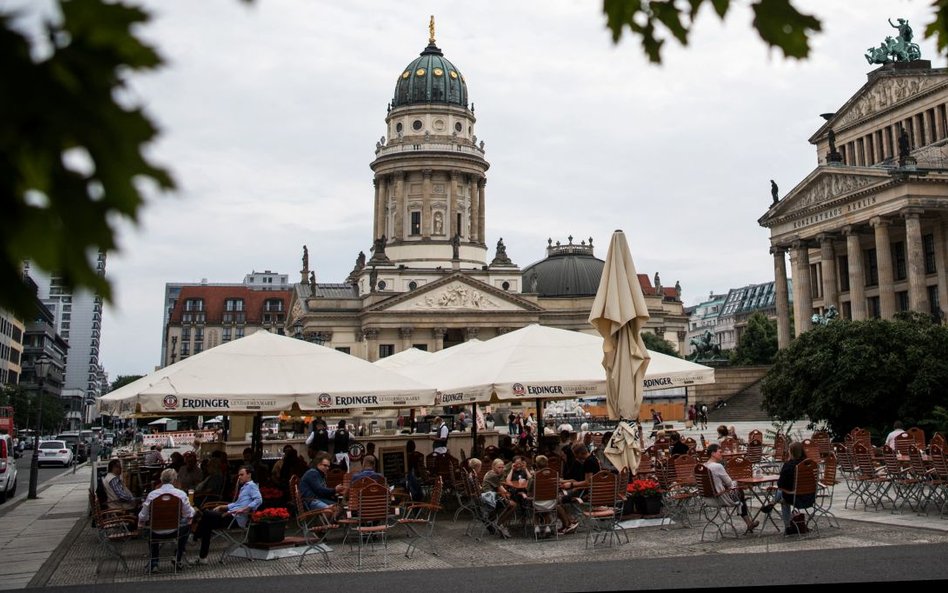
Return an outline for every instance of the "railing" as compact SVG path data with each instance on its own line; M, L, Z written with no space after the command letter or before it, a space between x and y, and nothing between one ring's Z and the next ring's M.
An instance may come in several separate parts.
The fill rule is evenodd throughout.
M402 142L402 143L378 147L375 155L382 156L395 153L418 152L446 152L468 154L483 157L485 152L483 149L473 145L454 143L438 143L428 142L416 143Z

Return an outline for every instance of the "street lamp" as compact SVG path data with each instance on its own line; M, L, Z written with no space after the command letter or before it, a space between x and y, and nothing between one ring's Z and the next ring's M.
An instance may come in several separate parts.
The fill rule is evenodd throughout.
M36 399L38 408L37 413L36 428L30 469L28 499L37 499L37 493L39 446L40 434L42 430L42 397L46 379L51 365L51 360L45 356L41 356L35 360L33 365L35 378L37 383L37 392Z

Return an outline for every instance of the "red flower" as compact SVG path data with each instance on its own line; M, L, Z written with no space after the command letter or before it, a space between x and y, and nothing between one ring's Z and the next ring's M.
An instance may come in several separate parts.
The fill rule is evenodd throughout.
M279 507L275 507L254 512L251 516L251 521L255 523L263 522L284 521L289 519L289 513L286 508Z
M660 495L661 491L660 485L657 481L649 479L636 479L627 485L627 493L636 496L641 496L646 497Z

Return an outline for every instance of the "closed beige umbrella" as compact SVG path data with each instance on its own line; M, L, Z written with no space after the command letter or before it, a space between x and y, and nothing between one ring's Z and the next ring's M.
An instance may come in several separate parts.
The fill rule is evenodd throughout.
M613 234L605 261L599 287L590 314L589 320L603 338L603 359L602 364L606 371L607 408L610 419L632 421L631 426L621 428L621 432L631 437L643 398L645 374L650 358L641 336L641 331L649 317L646 303L626 238L621 230L616 230ZM610 447L618 460L617 467L629 466L633 472L637 469L640 452L637 438L623 439L627 449L621 454ZM610 460L615 462L612 454L607 450Z

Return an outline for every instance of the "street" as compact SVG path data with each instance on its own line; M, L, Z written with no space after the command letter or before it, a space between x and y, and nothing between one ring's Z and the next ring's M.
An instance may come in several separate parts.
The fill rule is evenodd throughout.
M23 456L16 460L18 473L16 497L28 491L29 484L30 468L32 461L32 451L28 450L23 452ZM72 471L73 467L64 468L60 466L47 465L39 467L38 478L38 487L46 481L65 472ZM0 509L7 505L7 502L0 503Z

